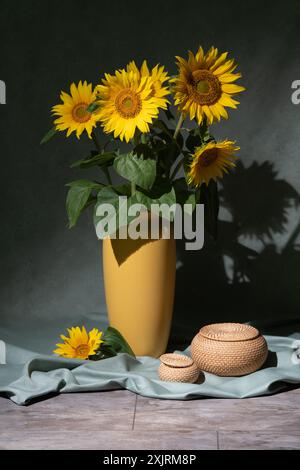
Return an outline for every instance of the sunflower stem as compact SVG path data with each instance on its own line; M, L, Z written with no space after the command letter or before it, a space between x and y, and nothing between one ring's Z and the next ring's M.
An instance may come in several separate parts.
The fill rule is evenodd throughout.
M140 144L141 142L141 131L138 130L140 129L136 129L135 133L132 139L131 138L131 142L133 146L134 147Z
M105 151L107 147L108 147L111 142L113 142L114 139L108 139L105 143L103 147L104 152Z
M102 169L106 177L109 184L110 185L112 185L112 180L110 174L110 173L107 167L103 167Z
M99 153L103 153L102 152L101 146L96 135L94 131L92 131L91 135L96 148Z
M175 141L178 135L182 125L184 121L184 118L183 113L181 113L177 123L176 129L175 129L173 137Z
M135 194L136 190L136 184L137 183L131 182L131 196L133 196Z
M91 135L96 148L100 155L102 152L102 151L100 143L94 131L93 130ZM107 167L103 167L102 170L106 177L107 181L109 185L112 185L112 181L109 170Z

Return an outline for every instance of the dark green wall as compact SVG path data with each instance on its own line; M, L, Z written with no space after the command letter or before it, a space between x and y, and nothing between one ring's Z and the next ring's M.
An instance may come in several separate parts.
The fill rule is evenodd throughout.
M299 221L299 211L294 206L294 200L300 190L300 107L291 103L291 82L300 78L300 5L298 1L274 2L208 1L112 1L26 0L15 2L0 0L0 79L7 83L7 105L0 105L1 205L1 324L6 325L13 319L20 320L20 325L30 319L70 319L87 312L105 311L101 273L101 243L95 239L90 214L84 215L77 228L68 231L64 205L66 190L64 183L83 175L68 168L71 162L86 155L89 150L89 140L64 139L61 135L42 148L38 145L40 138L51 126L49 108L56 103L60 89L67 89L71 82L86 79L96 84L105 71L112 72L134 58L138 61L147 58L153 65L159 62L166 65L171 74L175 72L174 57L196 49L200 43L206 48L213 44L221 50L229 50L239 63L247 91L241 97L241 104L237 111L233 111L229 121L214 126L215 136L236 139L240 144L242 165L235 175L225 179L224 202L234 219L229 219L224 211L218 244L208 243L205 251L185 253L178 246L179 260L174 329L174 338L186 338L204 322L222 319L239 320L299 317L299 254L295 229ZM234 277L230 268L232 256L235 261ZM237 238L241 226L245 239ZM245 248L259 250L258 257Z

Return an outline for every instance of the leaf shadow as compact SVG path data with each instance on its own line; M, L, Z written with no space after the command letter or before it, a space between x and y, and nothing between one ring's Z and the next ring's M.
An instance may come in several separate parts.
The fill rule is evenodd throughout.
M292 229L288 227L289 210L297 210L300 198L296 190L286 181L279 178L272 163L265 161L261 163L253 162L247 169L241 162L237 167L235 174L227 175L222 181L220 189L220 205L229 215L226 220L218 220L218 237L215 242L206 234L204 248L199 251L185 251L185 240L177 240L178 265L176 285L174 319L169 349L185 347L203 324L226 321L251 322L255 321L264 325L275 321L280 325L282 320L299 319L298 305L300 300L299 279L300 253L297 241L300 231L300 220L295 220L296 224ZM295 322L290 321L290 331L295 332ZM278 247L277 238L283 239L283 246ZM277 334L281 333L278 327Z
M133 240L129 238L124 240L115 238L111 240L113 251L116 259L119 266L123 264L128 258L140 249L146 245L153 242L151 239L141 239Z

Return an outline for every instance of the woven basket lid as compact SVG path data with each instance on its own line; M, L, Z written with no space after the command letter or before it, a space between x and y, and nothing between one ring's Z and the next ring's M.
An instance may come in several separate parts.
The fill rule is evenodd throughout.
M187 356L180 354L172 353L168 353L161 356L160 357L160 361L164 364L168 366L178 368L182 368L191 366L194 362L193 359Z
M220 341L242 341L254 339L260 335L258 330L252 326L244 324L236 323L219 323L207 325L200 329L199 334L203 337L213 340Z

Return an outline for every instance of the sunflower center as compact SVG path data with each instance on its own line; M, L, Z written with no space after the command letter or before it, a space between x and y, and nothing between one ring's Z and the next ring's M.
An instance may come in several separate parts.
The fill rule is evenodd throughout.
M203 154L199 163L201 167L207 167L214 163L217 158L218 154L216 147L205 151L205 153Z
M131 98L129 97L128 97L123 101L123 105L125 108L129 108L131 109L133 105L133 102Z
M72 111L72 115L73 119L77 122L82 123L86 122L90 120L91 114L88 110L87 112L88 105L85 103L79 103L74 107Z
M88 357L90 349L88 345L86 344L80 344L76 349L76 353L77 357L84 357L82 358Z
M128 119L133 118L138 115L141 109L141 102L140 98L138 94L132 90L128 88L123 90L116 96L115 101L116 110L123 118Z
M198 104L203 105L211 105L215 103L220 98L221 94L221 88L220 83L216 76L213 75L213 73L207 70L195 70L192 75L192 84L190 87L190 93L192 97Z
M205 80L201 80L196 84L197 92L199 93L203 93L207 94L208 93L210 88L209 86L209 82Z

